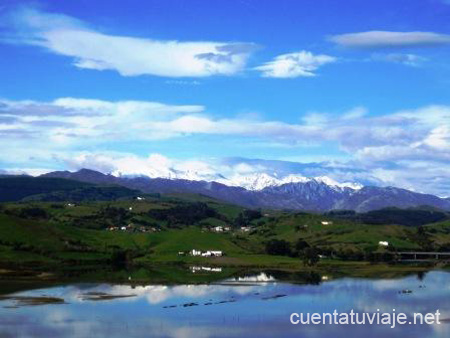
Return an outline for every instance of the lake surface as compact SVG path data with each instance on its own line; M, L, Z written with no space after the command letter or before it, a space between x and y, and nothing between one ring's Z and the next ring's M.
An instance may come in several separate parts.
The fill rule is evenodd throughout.
M231 337L383 337L450 337L450 272L431 271L420 278L415 275L398 279L381 279L377 280L346 278L337 280L326 280L317 285L303 285L278 281L268 273L226 280L220 283L205 285L177 285L173 286L157 285L140 286L97 284L77 284L25 291L9 295L0 300L0 337ZM440 311L441 324L404 325L393 328L388 325L339 325L329 324L291 325L290 320L291 313L348 312L352 309L356 312L397 311L413 316L414 312L426 313Z

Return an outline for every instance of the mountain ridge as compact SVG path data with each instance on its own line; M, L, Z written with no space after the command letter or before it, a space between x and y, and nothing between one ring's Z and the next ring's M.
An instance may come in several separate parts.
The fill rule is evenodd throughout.
M398 207L402 208L426 205L450 211L450 200L427 194L416 193L408 190L394 187L380 187L368 186L355 189L343 186L338 189L323 182L314 179L303 182L286 183L281 185L267 186L260 190L250 190L236 186L230 186L217 182L187 180L183 179L151 178L143 176L133 177L119 177L109 174L105 174L89 169L82 169L76 172L58 171L41 175L41 177L51 177L68 178L85 182L99 184L115 184L139 190L145 193L197 193L247 207L257 208L261 207L266 208L289 209L320 212L334 210L345 209L363 212L389 207Z

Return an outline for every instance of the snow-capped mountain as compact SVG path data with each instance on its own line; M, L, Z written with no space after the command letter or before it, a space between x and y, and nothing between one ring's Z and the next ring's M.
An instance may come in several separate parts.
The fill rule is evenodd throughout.
M315 211L326 211L338 209L345 209L363 212L388 207L395 207L406 208L426 205L450 211L450 200L427 194L422 194L407 190L393 187L379 187L367 186L363 187L354 183L339 183L327 177L306 178L300 175L291 175L280 178L266 174L228 178L214 176L212 180L198 180L199 176L196 172L185 176L176 176L195 178L195 180L183 178L152 178L142 175L134 177L107 175L93 170L83 169L76 172L61 171L49 173L41 176L65 178L86 182L100 184L115 184L149 193L194 193L208 196L232 203L248 207L258 207Z
M140 177L157 178L176 180L202 181L211 182L215 182L234 187L241 187L247 190L254 191L260 191L268 187L275 187L290 183L305 183L315 181L329 186L336 189L349 188L355 190L361 189L363 186L357 183L349 182L340 183L327 176L314 177L310 178L297 174L291 174L280 178L277 173L270 174L266 173L252 173L247 175L237 174L227 177L219 173L201 173L197 171L189 170L184 171L167 168L156 169L154 168L143 171L137 168L133 171L128 171L126 175L117 170L110 173L115 177L128 178Z

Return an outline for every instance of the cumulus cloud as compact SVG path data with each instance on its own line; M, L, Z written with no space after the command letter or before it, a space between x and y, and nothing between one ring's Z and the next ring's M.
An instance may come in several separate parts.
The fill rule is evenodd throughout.
M331 36L329 40L337 44L345 47L364 48L378 48L401 47L412 47L435 46L450 44L450 35L431 32L420 32L422 31L408 32L380 31L369 31L365 32L350 33Z
M73 58L73 65L79 68L99 70L115 70L124 76L153 75L165 77L205 77L215 75L233 75L244 69L249 56L257 46L251 43L200 41L159 40L146 38L106 34L91 28L88 24L66 15L42 12L33 8L23 7L8 15L8 26L10 33L3 41L12 43L32 45L44 48L51 52Z
M263 77L282 78L311 77L316 76L315 71L320 67L326 64L336 62L337 58L323 54L315 55L308 51L301 51L299 52L291 53L279 55L273 60L255 68L257 70L261 72Z

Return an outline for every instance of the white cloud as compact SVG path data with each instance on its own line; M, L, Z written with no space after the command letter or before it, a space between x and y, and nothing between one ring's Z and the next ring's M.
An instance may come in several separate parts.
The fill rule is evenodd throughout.
M375 61L381 61L388 62L397 63L409 66L415 67L419 66L424 63L427 59L423 57L413 54L389 53L391 54L373 54L371 59Z
M326 176L339 182L355 182L369 185L396 186L420 192L433 193L442 196L448 196L448 190L450 186L450 166L446 163L434 164L426 159L406 160L400 158L395 160L395 166L384 165L384 161L392 154L393 149L388 149L386 155L378 159L372 158L373 162L364 159L344 162L301 163L295 162L261 160L240 158L238 162L232 161L212 159L193 159L183 160L167 157L160 154L151 154L147 156L140 156L124 153L93 153L85 152L77 154L59 156L54 159L70 170L78 170L82 168L88 168L115 175L145 175L151 177L178 178L196 180L218 181L226 184L230 183L227 178L234 182L257 173L264 173L282 178L292 174L308 177ZM27 172L24 168L21 172Z
M334 57L322 54L316 55L308 51L299 51L301 52L290 53L277 56L274 60L257 67L255 69L261 72L263 77L284 78L309 77L316 76L315 71L323 65L337 61L338 60Z
M401 111L389 115L370 116L364 107L358 107L339 115L313 113L303 116L302 123L292 124L274 120L266 121L242 117L217 119L204 113L204 107L198 106L169 105L155 102L135 101L120 101L116 102L70 98L62 98L49 102L27 101L0 101L0 117L9 119L0 123L0 138L7 140L33 140L39 142L50 140L55 142L46 146L58 148L77 147L102 143L126 141L149 141L200 134L207 135L224 135L265 139L277 143L300 144L322 144L326 142L335 142L344 150L350 153L358 151L364 154L376 148L384 154L381 147L401 147L415 150L425 147L436 149L441 148L437 156L446 152L448 128L442 127L450 125L450 106L430 106L415 110Z
M359 107L356 107L343 114L342 117L344 120L347 119L354 119L361 118L367 115L368 114L368 110L367 108L362 106L357 106Z
M206 114L204 106L190 105L170 105L156 102L136 101L111 101L70 98L62 98L49 102L0 100L0 142L9 146L2 149L0 160L14 168L26 167L44 168L56 159L64 159L64 163L96 168L101 171L166 177L177 176L177 171L188 172L191 178L200 175L214 175L218 172L241 173L265 170L246 162L238 163L220 170L206 162L193 159L181 162L155 155L145 158L130 154L95 154L83 152L89 149L124 149L129 141L141 147L153 146L155 141L173 138L188 138L193 135L216 136L205 139L211 147L219 146L225 142L261 141L270 144L285 144L299 149L310 146L316 146L315 155L331 160L328 146L340 149L339 157L355 161L354 167L363 167L369 177L379 177L372 173L376 168L385 172L409 170L416 171L423 179L418 185L421 191L441 191L444 178L450 179L450 175L443 173L438 169L450 162L450 107L433 105L413 110L405 110L383 115L371 116L365 107L357 107L339 115L315 113L305 115L299 123L287 123L282 121L257 119L240 116L222 119ZM423 172L436 173L437 182L422 176ZM428 163L428 170L418 169L413 165L419 163ZM333 177L340 182L343 173ZM321 173L312 173L314 177Z
M195 41L158 40L146 38L114 35L102 33L91 28L86 24L74 18L65 15L47 13L30 8L23 8L10 15L9 20L14 31L6 41L39 46L55 53L73 58L73 64L79 68L101 70L115 70L124 76L153 75L167 77L203 77L215 75L230 75L235 74L243 70L249 56L256 46L251 43Z
M151 140L163 138L166 131L162 130L152 133L140 129L141 124L147 121L169 121L184 115L203 113L204 107L196 105L169 105L156 102L140 101L110 101L70 98L61 98L50 102L0 100L0 142L9 145L8 149L3 149L1 159L11 162L21 159L26 161L28 157L80 148L89 147L96 144L116 142L131 140Z
M156 153L150 154L147 156L138 156L133 154L114 152L99 153L93 152L82 152L69 156L65 155L57 156L55 159L66 167L72 170L78 170L82 168L87 168L100 171L106 173L110 173L116 176L139 176L143 175L155 178L159 177L172 179L209 180L221 181L224 175L233 175L237 173L251 173L264 168L243 163L236 165L231 165L212 159L203 160L201 159L191 159L183 160L172 158Z
M450 44L450 35L431 32L422 32L418 31L412 32L377 31L376 31L369 31L365 32L361 32L344 34L331 36L329 40L339 45L347 47L364 48L404 47L436 46L441 45Z

